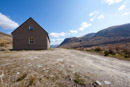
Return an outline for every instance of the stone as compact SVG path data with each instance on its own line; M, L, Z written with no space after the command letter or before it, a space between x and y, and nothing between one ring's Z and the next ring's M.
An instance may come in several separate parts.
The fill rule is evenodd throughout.
M124 73L125 73L125 71L121 71Z
M108 81L104 81L105 84L109 85L112 84Z
M4 77L4 76L3 72L0 76L0 78Z
M51 79L52 78L56 77L54 75L50 75Z
M101 82L97 81L93 82L97 85L101 85Z
M49 72L49 70L45 70L44 72Z
M130 78L130 76L127 77Z
M21 72L16 72L17 75L21 74L19 73Z
M47 72L46 73L50 71L46 68L45 69L44 67L43 72Z
M74 66L75 65L70 65L70 68L73 68Z
M34 58L38 58L36 55Z
M41 68L43 66L41 65L37 65L38 68Z

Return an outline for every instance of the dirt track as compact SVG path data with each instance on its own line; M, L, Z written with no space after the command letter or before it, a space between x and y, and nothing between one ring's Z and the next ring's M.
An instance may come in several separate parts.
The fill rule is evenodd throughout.
M7 69L7 68L12 70L13 71L22 73L24 70L28 70L29 73L33 71L29 71L29 70L38 71L37 73L40 73L40 70L37 69L43 69L48 70L47 67L51 66L52 70L56 68L63 71L66 70L68 70L73 73L78 72L86 78L88 78L92 80L93 81L99 81L103 87L130 87L130 61L126 61L108 57L92 54L86 52L74 50L71 50L58 48L56 49L45 51L31 51L5 52L0 52L0 68L4 70L2 71L6 71ZM23 71L20 70L22 69ZM47 86L50 87L52 86ZM17 70L16 68L17 66ZM49 71L45 71L47 72ZM70 82L69 84L71 84ZM32 68L33 67L35 68Z

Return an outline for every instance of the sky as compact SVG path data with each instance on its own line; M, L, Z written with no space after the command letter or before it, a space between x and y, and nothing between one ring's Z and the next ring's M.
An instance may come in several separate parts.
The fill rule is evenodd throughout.
M74 37L79 37L85 35L89 33L95 33L101 30L111 26L119 25L127 23L130 23L130 0L0 0L0 32L3 32L9 34L24 22L30 17L31 17L47 31L49 35L51 43L51 45L60 44L65 38Z

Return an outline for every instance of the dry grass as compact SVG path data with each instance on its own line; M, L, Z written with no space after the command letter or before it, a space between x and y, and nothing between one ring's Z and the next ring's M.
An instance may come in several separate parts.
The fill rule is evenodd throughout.
M112 46L114 45L111 45L107 46L101 46L89 48L75 48L79 50L92 52L100 54L105 56L109 56L121 59L126 60L130 60L130 48L129 47L121 46L123 45L118 45Z
M13 48L12 47L12 37L11 36L0 32L0 50L5 50Z
M65 68L61 68L61 64L63 63L49 63L49 59L46 59L48 60L43 59L42 53L41 56L37 55L38 57L33 58L32 54L36 55L33 53L40 51L17 51L2 51L1 50L0 55L0 75L1 80L0 81L0 87L73 87L93 87L93 81L89 80L86 78L80 78L84 76L81 74L77 74L73 73L70 69ZM88 86L88 84L91 84L91 86ZM41 51L44 52L46 51ZM64 66L67 67L69 66ZM53 51L52 49L51 51Z
M81 78L83 77L79 76L81 75L77 73L73 74L75 75L75 80L74 80L77 84L81 85L85 85L85 80Z

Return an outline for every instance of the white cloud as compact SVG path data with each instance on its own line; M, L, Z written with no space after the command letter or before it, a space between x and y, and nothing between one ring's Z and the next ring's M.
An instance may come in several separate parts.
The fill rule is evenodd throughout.
M129 11L128 7L126 10L127 11Z
M112 4L121 2L123 0L103 0L107 3L109 4L107 5L112 5Z
M76 30L70 30L70 33L75 34L79 32Z
M98 16L97 19L103 19L104 17L104 15L102 14Z
M124 4L120 6L118 10L120 11L124 9L125 9L126 6Z
M124 16L130 15L130 12L126 12L121 15Z
M84 22L79 26L81 27L77 29L81 31L82 31L91 26L91 22L90 24L86 22Z
M95 19L98 15L100 12L98 11L94 11L89 14L89 16L93 18L90 19L91 22L95 20Z
M59 44L65 39L51 39L51 44L54 45Z
M91 22L94 21L94 18L91 18L90 20Z
M51 39L51 42L63 41L65 39Z
M100 14L99 13L99 11L94 11L89 14L90 17L96 15Z
M93 12L92 11L89 15L89 16L93 16Z
M16 24L16 22L12 20L8 17L7 16L2 14L1 12L0 15L0 27L7 30L12 29L14 29L18 27L19 26L17 22Z
M63 32L59 33L55 33L54 32L50 33L50 36L53 37L59 37L67 35L67 34Z

